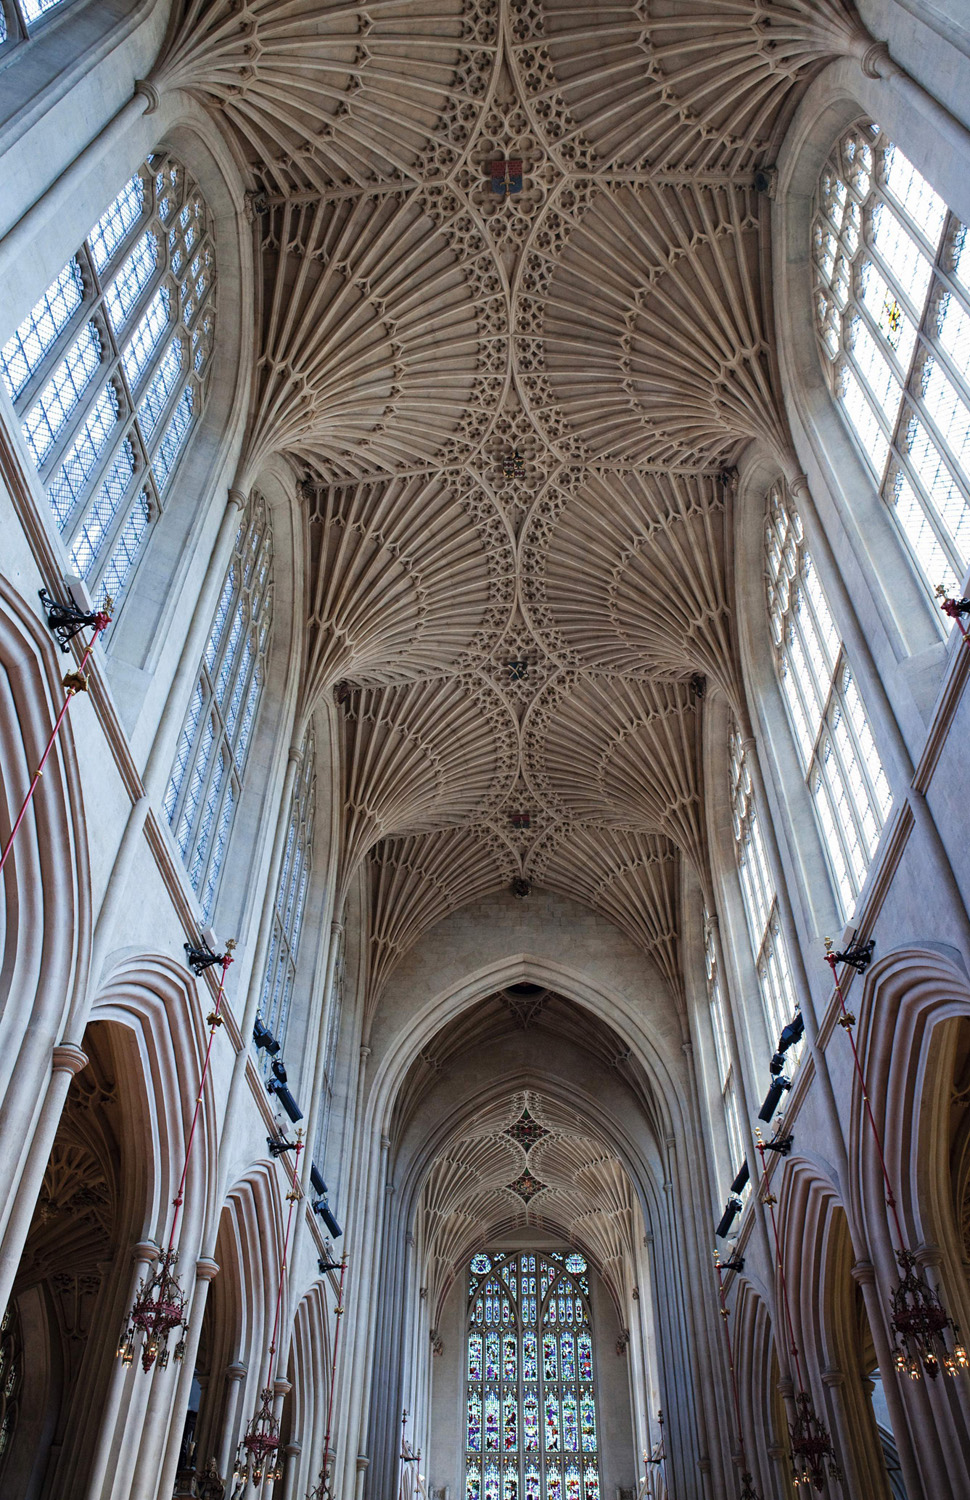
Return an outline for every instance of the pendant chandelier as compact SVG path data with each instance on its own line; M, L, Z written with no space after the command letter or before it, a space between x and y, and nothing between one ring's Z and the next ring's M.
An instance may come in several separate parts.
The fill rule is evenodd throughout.
M762 1500L754 1487L753 1478L748 1468L744 1434L741 1413L740 1395L731 1337L728 1325L730 1315L723 1278L725 1270L742 1270L743 1261L722 1262L717 1249L714 1250L714 1261L718 1286L720 1313L724 1335L730 1376L737 1433L738 1461L741 1472L741 1487L738 1500Z
M290 1190L286 1197L289 1205L281 1260L272 1338L269 1347L269 1362L266 1384L260 1393L260 1403L238 1446L234 1467L234 1478L244 1488L248 1483L258 1490L266 1481L273 1483L282 1477L284 1466L279 1422L273 1410L273 1373L279 1340L282 1302L288 1264L288 1257L295 1206L303 1196L299 1181L299 1159L304 1147L302 1130L297 1130Z
M775 1254L796 1388L794 1396L794 1414L789 1423L789 1435L792 1481L794 1488L813 1488L821 1493L828 1478L838 1482L842 1477L828 1429L816 1411L802 1375L799 1349L796 1341L775 1209L776 1198L769 1190L766 1175L766 1147L760 1129L755 1129L756 1143L762 1166L760 1200L768 1210L775 1249Z
M203 938L198 945L185 944L188 966L198 978L207 968L221 964L221 976L213 1010L208 1017L209 1036L200 1077L197 1099L186 1143L181 1177L173 1204L174 1212L167 1246L140 1284L116 1353L126 1367L133 1363L138 1337L142 1337L141 1366L148 1374L157 1362L159 1369L166 1368L171 1354L177 1364L184 1358L188 1328L186 1317L186 1297L177 1272L179 1253L175 1246L176 1231L184 1197L191 1150L203 1100L215 1032L223 1023L221 1013L227 971L233 960L234 940L228 940L224 954L215 954ZM182 1332L173 1351L169 1351L169 1338L180 1327Z
M969 1369L970 1363L957 1326L948 1314L939 1294L932 1288L905 1240L880 1135L872 1109L860 1058L853 1034L856 1017L848 1011L838 973L838 966L843 963L862 975L872 961L874 940L857 943L854 936L843 952L835 952L830 939L825 938L825 961L830 967L841 1012L839 1022L848 1036L866 1115L876 1148L897 1243L896 1256L901 1272L899 1281L891 1293L890 1327L895 1339L893 1361L896 1371L918 1381L924 1374L934 1380L942 1370L953 1378Z

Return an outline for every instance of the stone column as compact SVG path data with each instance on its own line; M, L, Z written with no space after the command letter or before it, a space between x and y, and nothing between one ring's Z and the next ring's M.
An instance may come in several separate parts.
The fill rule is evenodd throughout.
M6 1308L18 1268L69 1087L73 1077L87 1065L88 1058L81 1048L72 1044L63 1044L53 1047L51 1073L40 1114L22 1172L12 1198L11 1210L6 1223L0 1226L2 1245L0 1252L0 1309Z
M219 1267L213 1258L203 1257L196 1262L194 1291L190 1306L185 1356L179 1372L177 1385L171 1405L167 1439L161 1458L158 1495L168 1497L174 1484L182 1433L194 1375L209 1284L219 1272ZM143 1476L146 1494L150 1493L151 1477L158 1465L153 1455L145 1456L146 1445L143 1440L143 1450L136 1481ZM206 1461L207 1455L197 1455L196 1467L201 1469ZM164 1435L160 1430L158 1437L159 1445Z
M94 1450L89 1481L85 1493L88 1500L103 1500L112 1493L116 1457L121 1435L132 1409L147 1401L147 1378L139 1367L139 1347L136 1343L134 1364L126 1367L119 1358L115 1361ZM137 1243L133 1250L133 1266L126 1308L132 1306L139 1287L159 1255L159 1248L152 1240ZM143 1394L139 1403L137 1381L140 1376Z
M216 1459L218 1471L222 1477L227 1479L227 1489L229 1470L233 1460L233 1451L239 1420L239 1404L243 1388L242 1384L248 1372L248 1367L241 1363L235 1363L228 1366L225 1373L228 1390L226 1396L224 1427Z

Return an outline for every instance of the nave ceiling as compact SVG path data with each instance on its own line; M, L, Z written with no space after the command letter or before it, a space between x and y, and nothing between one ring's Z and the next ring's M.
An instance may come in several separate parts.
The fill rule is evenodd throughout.
M290 461L306 506L310 553L303 711L334 693L346 727L342 891L365 859L372 865L372 1004L395 963L433 922L498 888L541 886L584 900L652 954L683 1008L677 933L681 861L709 888L699 743L705 688L741 704L728 553L733 467L752 438L784 460L789 450L773 356L767 242L771 164L799 96L824 63L874 46L853 9L834 0L622 0L584 5L558 0L385 0L361 6L302 0L195 0L184 7L151 82L191 93L222 123L247 177L258 267L258 349L242 474L249 484L272 456ZM492 162L522 161L521 192L492 192Z

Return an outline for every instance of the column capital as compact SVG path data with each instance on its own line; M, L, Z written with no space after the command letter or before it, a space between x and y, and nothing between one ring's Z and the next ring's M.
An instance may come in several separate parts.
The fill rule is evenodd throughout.
M858 1261L851 1268L851 1274L858 1286L874 1285L876 1278L875 1268L870 1261Z
M821 1373L821 1378L824 1385L829 1388L834 1388L843 1385L845 1381L845 1376L844 1372L836 1368L826 1368Z
M219 1274L220 1268L219 1264L210 1257L200 1257L196 1265L196 1279L205 1282L210 1282Z
M158 90L154 84L144 79L137 79L134 84L134 95L143 97L146 101L145 114L152 114L156 112L160 102Z
M87 1055L80 1046L69 1043L62 1043L54 1046L52 1052L52 1072L66 1072L74 1076L86 1067L89 1060Z
M356 1466L357 1472L364 1472L369 1466L370 1461L368 1456L362 1454L358 1454L356 1462Z
M274 1395L278 1397L285 1397L292 1389L292 1383L284 1377L276 1377L273 1384Z
M288 750L288 763L298 766L302 765L304 757L302 747L294 745Z
M228 490L228 507L237 509L243 512L248 502L248 496L240 489L233 487Z
M802 471L794 475L789 481L788 486L790 493L797 498L803 493L809 494L809 486L807 477Z
M160 1254L160 1249L157 1243L151 1240L144 1240L136 1243L132 1251L132 1260L136 1262L143 1260L153 1264Z
M230 1363L226 1368L225 1373L225 1378L231 1382L236 1382L241 1380L248 1374L248 1366L240 1362Z

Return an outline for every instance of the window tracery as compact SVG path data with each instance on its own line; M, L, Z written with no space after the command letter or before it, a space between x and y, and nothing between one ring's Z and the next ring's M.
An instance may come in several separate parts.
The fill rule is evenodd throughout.
M167 496L174 470L203 408L214 328L214 263L209 216L198 188L177 160L153 154L127 183L0 352L0 371L74 571L85 580L93 596L119 598L127 588Z
M705 966L709 1011L714 1039L719 1084L723 1108L732 1177L746 1158L741 1128L737 1086L727 1028L727 1018L716 949L710 919L706 916L704 933Z
M804 539L800 518L781 483L769 491L765 536L767 602L775 665L844 916L851 915L891 805L890 791L858 688Z
M731 800L736 858L742 895L768 1032L773 1040L790 1019L796 1006L787 951L780 927L777 892L772 877L748 760L748 750L735 724L730 735L729 758Z
M470 1263L466 1379L465 1500L601 1500L588 1269L583 1255L565 1252L477 1254Z
M312 866L312 844L315 807L315 751L313 733L309 728L302 745L300 766L291 797L289 824L274 900L272 932L260 1000L260 1015L264 1023L280 1042L284 1041L302 931L307 890Z
M941 583L956 592L970 558L970 253L965 226L876 123L863 120L844 133L823 171L818 190L813 234L816 326L826 372L840 409L929 587Z
M265 675L265 660L272 615L272 538L264 501L255 492L240 527L203 656L199 677L180 736L163 806L205 918L210 916L239 793Z
M38 23L46 18L54 9L67 9L72 0L0 0L0 47L12 47L16 42L24 40L34 30Z

